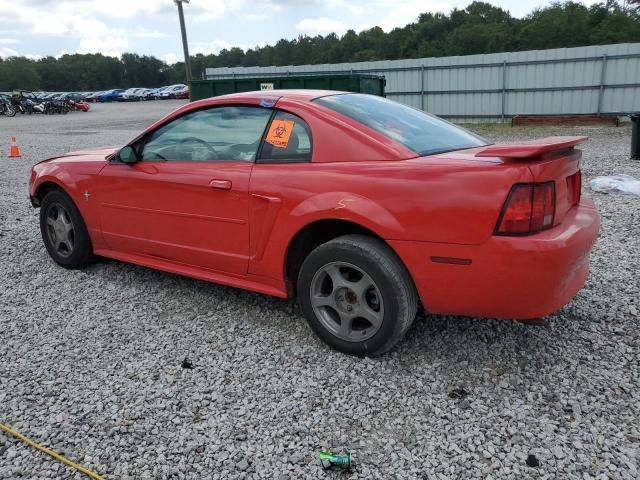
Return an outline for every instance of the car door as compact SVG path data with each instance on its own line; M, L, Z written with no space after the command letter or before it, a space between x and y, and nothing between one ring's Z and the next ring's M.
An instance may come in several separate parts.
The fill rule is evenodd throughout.
M113 250L155 257L217 271L235 274L246 274L249 252L248 189L251 172L261 138L272 113L270 109L255 106L227 105L190 112L161 126L133 146L140 160L132 165L113 161L101 171L99 185L100 217L104 240Z

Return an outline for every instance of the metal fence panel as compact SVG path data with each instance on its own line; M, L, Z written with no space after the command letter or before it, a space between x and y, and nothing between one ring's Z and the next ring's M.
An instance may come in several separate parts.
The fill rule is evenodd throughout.
M328 73L364 73L385 75L386 80L386 93L388 98L449 118L472 120L504 120L516 115L539 114L592 114L597 113L622 115L640 111L640 42L545 50L447 57L331 64L267 67L206 68L206 79L251 76L271 76Z

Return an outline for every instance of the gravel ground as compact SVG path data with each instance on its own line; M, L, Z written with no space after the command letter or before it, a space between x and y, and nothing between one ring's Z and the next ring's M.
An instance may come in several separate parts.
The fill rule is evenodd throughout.
M638 368L640 291L637 269L640 256L640 197L593 194L602 214L602 231L592 256L592 273L585 289L543 328L514 322L453 317L420 316L400 346L379 359L357 359L333 352L315 338L297 308L289 302L108 260L83 271L66 271L49 260L39 236L37 214L25 198L29 168L36 161L59 153L90 146L122 144L153 120L179 105L179 101L96 106L89 114L0 118L0 241L0 421L110 479L166 478L283 479L321 478L406 479L489 478L638 479L640 392ZM474 127L495 141L553 134L587 134L592 138L584 147L584 179L602 174L625 173L640 178L640 162L628 161L629 126L621 127L504 128ZM77 479L85 477L0 432L0 479ZM316 456L322 447L343 445L355 450L361 464L351 472L323 472ZM17 134L23 158L7 160L8 135ZM181 368L185 357L193 363L193 369Z

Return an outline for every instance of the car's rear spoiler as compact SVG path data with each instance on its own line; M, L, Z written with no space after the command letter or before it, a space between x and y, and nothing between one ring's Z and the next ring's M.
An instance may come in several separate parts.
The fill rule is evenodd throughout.
M535 157L547 152L569 148L586 141L589 138L585 136L554 136L521 143L491 145L475 154L476 157L492 157L515 158L528 158Z

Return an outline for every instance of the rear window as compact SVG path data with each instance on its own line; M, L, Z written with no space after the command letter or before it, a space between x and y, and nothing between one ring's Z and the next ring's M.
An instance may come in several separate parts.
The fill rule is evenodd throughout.
M258 163L285 163L306 162L311 161L312 151L312 139L310 129L306 123L299 117L289 113L281 111L277 111L273 118L270 127L265 131L264 140Z
M407 106L376 96L360 94L340 94L318 98L314 101L373 129L400 143L420 155L427 155L482 146L489 144L486 140L435 116Z

